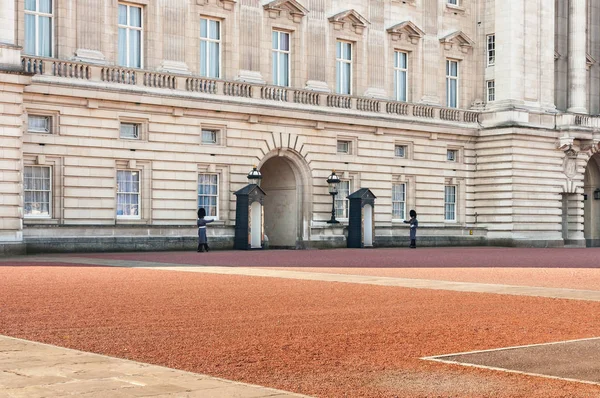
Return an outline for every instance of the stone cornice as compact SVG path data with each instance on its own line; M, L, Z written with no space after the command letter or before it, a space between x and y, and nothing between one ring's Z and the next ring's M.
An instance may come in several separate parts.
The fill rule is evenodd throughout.
M466 52L474 46L474 41L469 38L466 34L461 31L456 31L449 34L439 39L442 44L443 44L445 49L448 50L452 49L454 44L458 44L460 47L462 52Z
M397 40L402 38L402 36L407 36L408 40L413 44L417 44L418 40L422 38L426 34L417 25L410 21L404 21L393 26L387 29L387 32L392 36L392 40Z
M294 22L299 23L305 15L306 16L309 12L309 10L296 0L274 0L264 5L263 7L269 14L270 18L278 18L282 11L286 11Z
M339 13L327 19L333 24L336 30L341 30L345 23L350 23L357 34L362 34L364 30L370 23L370 22L356 11L354 9L350 9Z

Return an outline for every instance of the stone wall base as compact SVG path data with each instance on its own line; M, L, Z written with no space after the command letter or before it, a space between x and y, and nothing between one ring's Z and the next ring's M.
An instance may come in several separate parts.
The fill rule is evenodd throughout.
M5 256L10 256L21 255L26 254L26 244L20 242L18 243L0 243L0 257Z

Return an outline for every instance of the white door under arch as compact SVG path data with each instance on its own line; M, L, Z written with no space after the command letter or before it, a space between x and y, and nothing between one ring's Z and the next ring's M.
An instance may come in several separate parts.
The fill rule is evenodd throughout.
M251 217L250 240L250 245L252 249L258 249L262 247L261 243L262 227L262 205L258 202L253 202L250 208L251 212Z

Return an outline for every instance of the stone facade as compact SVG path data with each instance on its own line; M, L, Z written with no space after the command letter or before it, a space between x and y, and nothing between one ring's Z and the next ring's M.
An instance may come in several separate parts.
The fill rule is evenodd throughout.
M0 246L4 252L82 250L181 249L194 247L199 175L217 175L217 221L209 225L209 239L219 248L233 247L236 191L246 184L246 175L255 164L263 172L265 231L271 247L343 247L346 219L340 203L340 224L328 224L333 203L325 180L334 169L350 191L368 187L377 198L374 206L375 246L408 244L408 229L394 209L418 210L420 242L427 245L490 244L541 246L600 244L600 201L593 198L600 181L598 154L600 97L598 23L598 5L582 0L524 0L501 2L490 0L395 0L168 0L94 1L54 0L50 10L26 10L23 0L0 0L0 153ZM141 9L140 69L119 65L119 6ZM218 77L201 76L207 57L201 46L201 18L219 22ZM48 170L51 183L47 210L33 214L24 181L33 170ZM289 86L274 85L272 31L283 32L289 36ZM140 173L134 217L119 214L118 172ZM337 93L339 41L351 44L349 95ZM50 19L51 52L44 57L30 48L43 45L43 25L35 25L39 36L27 33L26 17ZM406 53L406 101L395 100L395 53ZM136 126L136 139L122 138L123 124ZM30 126L34 118L47 120L47 131L40 132ZM393 200L394 184L405 187L404 201ZM203 129L214 132L214 143L203 142ZM457 72L448 77L448 65L456 65Z

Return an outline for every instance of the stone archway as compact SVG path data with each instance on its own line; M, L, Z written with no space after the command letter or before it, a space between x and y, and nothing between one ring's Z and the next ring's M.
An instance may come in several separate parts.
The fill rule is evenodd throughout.
M264 220L265 234L268 238L270 248L300 248L304 246L303 242L309 240L309 227L311 199L310 171L304 158L293 150L276 149L265 156L260 165L260 171L262 175L261 188L265 191L266 195L264 202Z
M594 191L600 187L600 153L595 153L590 157L585 170L584 183L584 194L587 199L584 202L584 235L587 247L600 247L600 200L594 200Z

